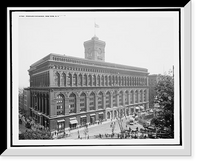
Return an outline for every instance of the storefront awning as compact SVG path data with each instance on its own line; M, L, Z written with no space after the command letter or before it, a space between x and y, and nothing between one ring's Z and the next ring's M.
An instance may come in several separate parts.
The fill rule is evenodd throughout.
M140 109L144 109L144 107L142 106L140 106Z
M90 116L95 116L95 114L90 114Z
M139 107L135 107L135 109L141 109Z
M77 124L79 122L76 120L70 120L70 124Z
M83 116L79 116L82 118L88 117L85 115L81 115Z
M103 112L99 112L98 114L103 114Z
M61 120L57 120L57 122L64 122L66 120L62 119Z

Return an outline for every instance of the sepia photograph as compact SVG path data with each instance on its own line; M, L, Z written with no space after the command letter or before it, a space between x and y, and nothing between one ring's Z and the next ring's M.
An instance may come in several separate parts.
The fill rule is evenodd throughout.
M181 83L183 73L181 40L181 9L157 9L133 8L129 9L101 8L52 8L48 9L22 8L21 10L10 13L11 23L10 42L12 49L10 49L12 65L11 73L12 89L12 108L8 114L11 118L9 126L11 143L15 147L55 146L59 147L94 146L101 147L130 146L134 147L149 146L182 146L183 142L182 93Z

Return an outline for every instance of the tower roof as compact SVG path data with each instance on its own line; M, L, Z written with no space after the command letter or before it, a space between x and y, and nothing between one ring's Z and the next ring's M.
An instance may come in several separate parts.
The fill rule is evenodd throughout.
M84 42L84 46L86 44L96 43L105 45L105 42L101 40L99 40L99 39L95 34L91 39Z
M99 39L95 34L93 38L92 36L92 40L99 40Z

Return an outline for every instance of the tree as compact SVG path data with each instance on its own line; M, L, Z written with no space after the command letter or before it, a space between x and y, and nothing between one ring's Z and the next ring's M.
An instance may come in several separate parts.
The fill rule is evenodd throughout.
M156 92L156 96L154 102L158 104L163 110L163 115L159 116L156 120L154 120L155 125L157 125L160 127L167 127L171 130L171 134L174 134L174 78L171 71L169 73L164 75L160 75L158 84L157 84L155 88Z

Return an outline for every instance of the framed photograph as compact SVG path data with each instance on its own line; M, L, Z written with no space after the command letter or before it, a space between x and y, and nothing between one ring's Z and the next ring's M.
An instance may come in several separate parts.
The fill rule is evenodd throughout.
M44 7L7 7L7 63L8 67L7 74L8 78L7 95L7 147L1 155L123 155L191 155L191 40L191 1L173 5L169 3L162 5L137 5L130 7Z

